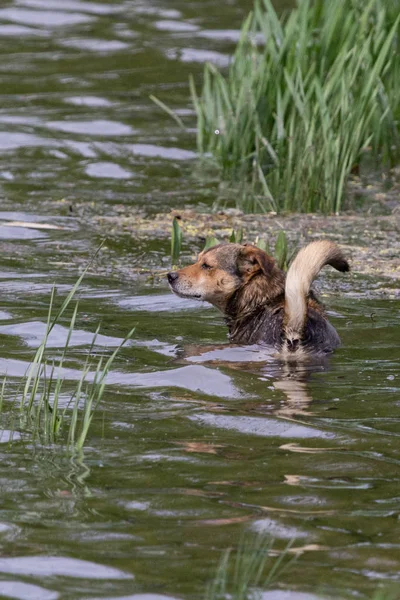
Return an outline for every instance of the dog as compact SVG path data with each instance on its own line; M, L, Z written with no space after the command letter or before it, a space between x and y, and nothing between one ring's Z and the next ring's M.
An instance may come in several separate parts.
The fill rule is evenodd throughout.
M293 261L286 275L277 265L274 259L262 250L250 244L226 243L217 245L200 253L196 263L176 271L168 272L167 277L171 290L180 297L209 302L223 313L229 330L229 341L236 344L265 344L273 347L283 355L297 357L313 353L329 354L340 345L340 339L334 327L329 323L323 307L310 289L313 281L325 265L330 265L340 272L349 271L349 264L341 250L335 243L326 240L312 242L300 250Z

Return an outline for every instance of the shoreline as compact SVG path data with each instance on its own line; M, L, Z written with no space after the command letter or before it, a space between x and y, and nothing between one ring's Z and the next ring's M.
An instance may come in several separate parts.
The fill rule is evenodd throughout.
M113 237L129 235L143 242L157 239L170 240L173 217L179 217L182 225L184 247L197 245L200 250L207 236L212 235L220 241L228 241L232 230L243 229L243 241L252 242L259 236L267 240L272 248L279 231L284 230L291 248L300 247L316 239L329 239L338 243L349 256L353 273L368 276L388 278L393 283L400 282L400 213L394 213L389 216L370 216L345 213L339 216L327 216L312 214L291 214L286 216L273 214L244 214L234 208L216 212L202 212L189 208L181 210L173 210L167 213L159 213L149 218L140 213L121 214L110 216L95 216L95 227Z

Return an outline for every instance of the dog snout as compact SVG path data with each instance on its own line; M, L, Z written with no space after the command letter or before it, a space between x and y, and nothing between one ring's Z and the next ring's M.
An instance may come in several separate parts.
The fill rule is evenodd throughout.
M179 276L177 272L176 271L174 272L169 272L167 275L168 282L172 285L178 278Z

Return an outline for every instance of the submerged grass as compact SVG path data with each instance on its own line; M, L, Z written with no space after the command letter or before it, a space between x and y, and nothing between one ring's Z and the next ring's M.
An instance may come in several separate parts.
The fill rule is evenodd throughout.
M54 443L62 439L69 450L81 450L85 443L94 414L102 399L105 388L107 375L120 349L133 334L133 329L109 357L99 356L94 351L99 328L95 333L80 376L73 388L65 383L65 363L68 357L69 344L74 330L78 313L78 302L74 307L64 347L59 360L49 359L47 344L52 330L70 306L81 282L87 271L87 267L53 316L56 293L56 287L52 290L45 333L43 340L37 350L30 365L13 398L13 406L11 410L14 426L19 422L20 428L29 432L34 440L45 444ZM6 378L4 378L0 392L0 413L4 406L4 399L11 399L7 391Z
M243 25L241 38L226 77L212 64L205 65L203 86L199 96L191 79L191 92L197 115L197 141L199 152L216 157L224 179L232 182L239 207L248 211L319 211L336 214L343 206L346 182L352 170L356 170L366 148L381 166L395 161L399 153L400 83L400 66L398 58L400 47L399 10L397 0L299 0L298 7L288 15L279 18L270 0L257 0L254 9Z

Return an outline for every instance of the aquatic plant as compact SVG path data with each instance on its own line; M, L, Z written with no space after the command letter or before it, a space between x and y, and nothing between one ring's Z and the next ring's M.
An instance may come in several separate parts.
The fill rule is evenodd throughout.
M400 46L399 5L393 0L330 0L299 0L297 9L279 18L270 0L256 0L254 8L243 25L241 37L228 72L225 76L212 64L206 64L201 92L197 93L193 78L190 83L191 93L197 116L197 143L199 151L206 156L210 153L216 158L223 178L231 183L231 197L236 197L236 204L246 211L292 211L338 213L343 206L346 183L352 170L356 170L366 151L382 166L398 158L400 103L398 91L400 84L400 68L398 57Z
M215 236L211 235L209 236L207 236L206 239L203 249L203 251L208 249L218 244L219 242L217 238Z
M107 358L94 352L99 327L95 333L79 379L71 389L71 383L66 391L65 378L63 371L68 352L70 340L74 330L78 313L78 303L75 304L69 326L65 344L61 356L58 360L47 358L47 344L51 332L72 302L78 288L89 267L89 264L53 316L56 294L56 287L52 291L49 306L45 334L26 373L12 399L7 392L6 378L4 378L0 393L0 412L5 406L5 400L12 400L11 413L14 427L19 423L21 429L29 432L33 439L45 444L52 443L62 439L70 450L81 450L85 443L94 414L102 399L105 388L107 375L120 349L132 335L134 330L130 332L117 349ZM60 400L64 396L64 407L60 408ZM65 395L68 399L65 404Z
M268 242L265 239L257 237L254 243L258 247L274 257L279 267L284 270L288 268L290 261L294 254L294 250L289 253L287 233L282 229L277 236L273 252L271 252ZM176 266L179 261L182 249L183 235L181 226L175 216L172 223L171 238L171 251L172 267ZM232 230L229 239L229 243L242 243L243 239L243 229ZM221 242L213 235L207 235L203 250L207 250Z
M223 553L214 578L206 588L205 600L222 600L228 598L232 600L247 600L251 598L256 598L257 591L260 592L269 587L296 558L296 554L290 558L288 553L293 542L290 542L284 550L276 556L272 556L273 544L272 538L263 534L257 536L243 535L238 547L235 552L229 549Z
M236 243L241 244L243 240L243 230L242 228L238 230L232 230L229 240L230 243Z
M171 235L171 254L172 266L174 266L178 263L182 249L182 230L178 219L175 216L173 219Z
M280 552L273 549L274 543L272 538L265 534L252 535L244 532L236 550L228 549L223 552L214 576L205 588L204 600L255 600L262 597L262 593L278 582L284 572L291 567L300 555L292 548L293 540ZM397 587L390 586L385 589L376 592L371 596L371 600L394 600L398 598Z
M397 600L398 596L397 590L393 589L391 590L385 590L377 592L372 596L372 600Z

